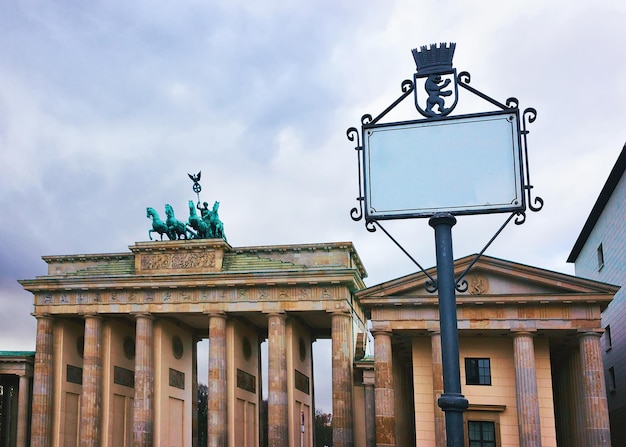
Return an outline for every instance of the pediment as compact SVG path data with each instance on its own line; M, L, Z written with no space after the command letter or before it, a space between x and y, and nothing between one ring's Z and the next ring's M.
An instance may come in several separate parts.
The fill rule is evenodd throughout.
M478 260L465 275L468 285L467 292L457 292L457 297L467 299L474 297L486 302L490 296L494 299L505 297L556 297L560 300L567 300L568 296L573 297L608 300L607 304L620 287L603 283L483 255ZM380 303L383 299L436 298L436 294L429 293L424 286L428 277L422 271L363 289L357 293L357 298L365 305L368 301ZM475 259L476 254L455 260L455 278L459 277ZM427 274L436 279L436 268L427 269Z

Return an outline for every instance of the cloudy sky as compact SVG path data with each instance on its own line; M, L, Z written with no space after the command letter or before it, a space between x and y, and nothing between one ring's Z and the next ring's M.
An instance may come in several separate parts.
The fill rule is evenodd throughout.
M0 261L0 350L34 349L35 321L30 315L33 298L15 281L46 273L42 255L127 251L128 246L148 239L147 205L160 210L169 202L181 216L189 199L195 199L187 173L202 171L202 200L221 202L220 213L231 246L353 241L368 271L368 286L416 271L416 267L381 231L370 233L348 215L358 194L356 154L345 129L359 125L363 113L377 114L400 95L401 81L412 78L415 68L410 49L431 42L456 41L455 68L472 73L471 85L501 101L517 96L521 108L536 107L538 118L530 127L529 143L532 191L546 201L542 212L528 214L525 225L508 225L486 254L561 272L575 273L565 260L626 139L626 59L624 55L626 4L619 0L402 1L275 0L87 2L5 0L0 9ZM480 251L507 216L461 217L453 230L455 258ZM426 220L403 220L384 225L424 267L434 266L434 235ZM398 111L398 119L420 118L411 105ZM458 104L475 105L467 92L461 91Z

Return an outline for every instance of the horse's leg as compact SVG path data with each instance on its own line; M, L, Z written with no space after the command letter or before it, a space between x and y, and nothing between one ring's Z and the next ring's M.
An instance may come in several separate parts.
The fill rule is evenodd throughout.
M152 240L153 240L151 234L154 230L150 230L148 231L149 239Z

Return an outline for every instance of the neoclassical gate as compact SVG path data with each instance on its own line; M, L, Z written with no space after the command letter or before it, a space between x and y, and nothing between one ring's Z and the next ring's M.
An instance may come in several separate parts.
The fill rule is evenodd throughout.
M33 294L37 331L33 394L31 446L101 445L106 446L191 446L197 444L197 341L209 337L209 364L208 381L208 445L221 446L259 446L259 413L262 383L259 344L268 339L268 401L269 443L273 446L312 446L314 407L312 343L319 338L332 338L332 364L333 418L335 445L353 445L353 362L357 335L365 331L365 316L353 293L363 288L364 269L352 243L312 244L234 248L220 239L136 243L125 253L87 255L45 256L49 274L20 283Z

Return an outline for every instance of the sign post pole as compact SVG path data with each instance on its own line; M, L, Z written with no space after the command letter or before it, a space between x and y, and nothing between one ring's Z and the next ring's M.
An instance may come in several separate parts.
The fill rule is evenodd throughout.
M439 313L442 349L443 393L438 400L438 405L445 413L447 447L462 447L464 443L463 413L468 407L468 401L461 393L460 370L455 279L451 229L456 223L456 218L448 213L439 213L429 218L429 225L434 228L435 234Z

